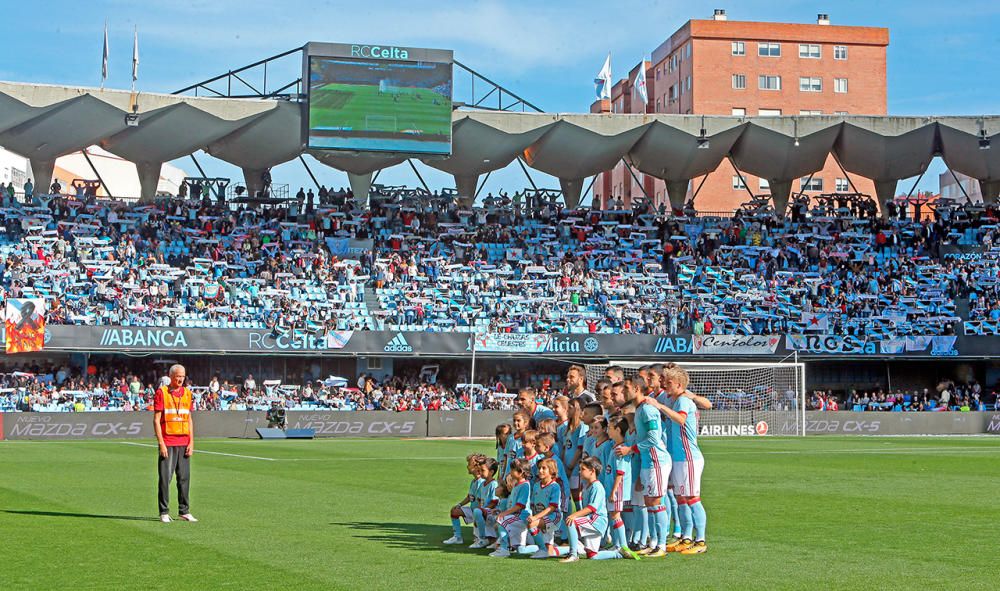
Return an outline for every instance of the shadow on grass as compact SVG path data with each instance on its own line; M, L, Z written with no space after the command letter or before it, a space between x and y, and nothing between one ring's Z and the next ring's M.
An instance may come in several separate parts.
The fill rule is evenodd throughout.
M335 522L329 525L342 527L354 537L363 538L388 547L417 550L440 552L462 553L469 554L470 550L466 546L472 543L471 535L465 545L443 545L442 541L453 535L450 525L433 525L409 523L355 522L339 523Z
M79 518L104 519L120 520L139 521L158 521L157 517L134 516L110 515L79 513L30 510L3 510L4 513L20 515L43 516L68 517Z

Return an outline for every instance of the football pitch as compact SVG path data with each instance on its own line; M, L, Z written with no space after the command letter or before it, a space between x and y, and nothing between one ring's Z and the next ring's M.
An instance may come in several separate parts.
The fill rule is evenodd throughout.
M315 129L334 128L349 128L354 132L366 131L392 133L403 133L407 131L419 131L424 135L450 135L452 107L451 101L430 89L409 88L396 92L380 93L378 86L372 85L328 83L311 91L310 102L310 126Z
M505 589L872 589L995 589L1000 576L997 526L1000 522L1000 438L806 438L704 439L706 462L702 495L708 514L709 551L705 555L565 564L524 558L493 559L484 552L440 544L451 535L448 508L463 497L468 486L463 456L474 451L492 453L492 443L480 440L343 440L290 441L200 440L192 465L192 512L201 522L161 524L156 518L156 449L149 441L0 442L0 589Z

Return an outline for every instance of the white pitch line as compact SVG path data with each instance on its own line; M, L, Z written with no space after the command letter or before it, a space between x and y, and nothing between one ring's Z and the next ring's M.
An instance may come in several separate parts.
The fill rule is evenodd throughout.
M202 450L196 450L196 454L207 454L224 456L266 461L278 461L278 459L265 457L245 455L221 452L217 452ZM121 444L126 445L154 448L159 447L157 445L133 442L120 442Z
M808 450L741 450L719 451L708 451L708 455L762 455L766 454L777 455L781 454L788 455L811 455L859 453L866 454L895 454L918 455L925 453L954 453L958 454L973 453L1000 453L1000 447L993 448L979 446L975 447L935 447L913 448L879 448Z
M354 457L332 458L274 458L236 454L203 450L196 450L196 454L208 454L249 459L268 461L294 462L309 461L419 461L447 461L464 459L464 456L424 456L402 457L397 456L393 457ZM118 442L127 445L154 448L158 447L157 445L134 442Z

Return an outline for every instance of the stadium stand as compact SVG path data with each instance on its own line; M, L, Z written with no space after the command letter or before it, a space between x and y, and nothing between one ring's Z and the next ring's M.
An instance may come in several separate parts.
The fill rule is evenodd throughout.
M373 330L737 334L834 333L883 338L951 334L1000 334L996 211L943 203L926 219L876 217L874 211L830 197L794 205L791 217L779 218L762 201L748 203L731 217L668 214L661 208L567 210L526 193L486 197L481 208L464 209L451 197L410 189L381 187L366 210L358 209L349 192L321 190L317 200L276 205L224 205L209 199L165 199L144 205L69 196L34 195L29 202L3 195L4 228L0 236L0 288L4 297L46 297L50 302L47 323L226 328L269 328L276 331ZM975 257L950 256L949 251L974 244L980 251Z

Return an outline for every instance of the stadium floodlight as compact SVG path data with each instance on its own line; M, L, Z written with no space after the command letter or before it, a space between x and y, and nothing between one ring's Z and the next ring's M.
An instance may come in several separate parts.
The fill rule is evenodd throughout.
M986 136L986 132L983 128L980 132L980 137L978 141L978 145L980 150L987 150L991 148L991 142L990 138Z
M139 125L139 118L137 114L133 113L126 113L124 119L126 127L135 127Z
M796 147L800 146L799 138L797 130L797 119L793 119L794 135L794 144L792 144Z

